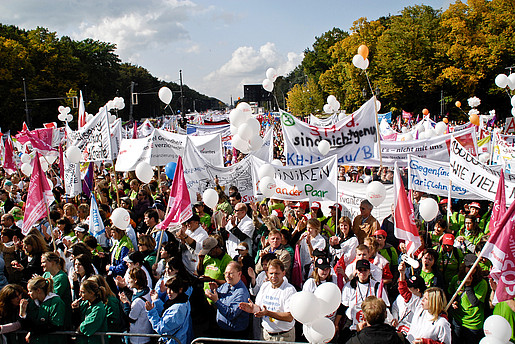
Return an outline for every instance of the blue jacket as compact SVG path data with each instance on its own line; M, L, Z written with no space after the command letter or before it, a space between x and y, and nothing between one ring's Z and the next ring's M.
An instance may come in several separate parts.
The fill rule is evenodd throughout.
M160 317L160 315L163 310L164 305L161 300L154 301L154 308L147 312L147 316L154 330L161 335L173 335L183 344L187 344L191 343L193 336L191 313L191 307L189 301L182 303L175 303L164 311ZM167 342L167 344L175 344L178 342L171 338Z
M228 283L222 284L217 290L219 299L214 304L217 309L217 314L216 319L219 327L224 330L235 331L242 331L248 328L249 320L249 313L244 312L239 307L240 302L247 302L250 297L249 291L241 280L233 287Z

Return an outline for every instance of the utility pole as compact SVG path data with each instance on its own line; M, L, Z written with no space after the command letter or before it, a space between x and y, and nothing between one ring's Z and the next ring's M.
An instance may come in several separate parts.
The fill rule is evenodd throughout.
M182 70L180 70L180 91L181 97L180 95L181 111L181 115L184 121L185 118L184 109L183 86L182 77Z
M131 81L131 89L130 93L131 95L129 111L129 120L133 120L133 106L134 100L133 98L135 83L134 81Z
M443 88L441 91L441 98L440 103L441 101L440 112L440 117L443 118L445 109L444 94Z
M26 116L26 122L28 127L30 128L31 125L29 115L29 111L27 101L27 96L26 85L25 78L22 78L23 82L24 94L25 110Z

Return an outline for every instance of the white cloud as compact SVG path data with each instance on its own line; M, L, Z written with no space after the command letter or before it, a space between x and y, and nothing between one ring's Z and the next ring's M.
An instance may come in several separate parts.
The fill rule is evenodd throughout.
M232 95L234 97L242 96L244 84L259 84L266 78L265 73L268 68L272 67L276 69L280 75L285 76L301 63L303 57L303 53L288 52L287 54L278 51L274 43L268 42L257 49L253 47L243 46L238 48L233 52L229 61L216 70L204 77L204 84L197 86L206 93L218 98L226 100Z

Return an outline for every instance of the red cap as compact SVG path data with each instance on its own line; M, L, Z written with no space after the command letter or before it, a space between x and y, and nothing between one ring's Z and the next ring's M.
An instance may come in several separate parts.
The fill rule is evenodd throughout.
M469 207L474 207L480 209L481 209L481 207L479 203L477 202L473 202L471 203L470 203Z
M386 231L385 231L381 229L378 229L380 230L377 230L374 232L374 236L381 235L385 237L386 239L387 235Z
M342 212L342 205L337 203L334 204L328 207L331 208L338 208L340 212L341 210Z
M284 217L283 212L279 209L275 209L272 211L272 215L274 215L280 218L283 218Z
M306 210L306 209L309 203L305 202L298 202L292 206L292 208L296 208L298 207L304 209L302 210Z
M440 205L444 204L448 204L448 198L446 198L442 199L439 203Z
M454 242L455 238L453 234L447 233L442 236L440 240L441 240L442 244L447 245L454 245Z
M316 201L314 201L313 203L312 201L311 208L314 209L320 209L321 207L321 206L320 202Z

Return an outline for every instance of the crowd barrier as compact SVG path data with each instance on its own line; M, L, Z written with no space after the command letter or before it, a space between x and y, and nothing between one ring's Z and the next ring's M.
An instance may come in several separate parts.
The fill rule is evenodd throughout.
M194 339L191 343L192 344L215 343L249 343L247 344L256 343L279 344L283 344L286 342L282 341L273 341L255 340L233 339L218 338L204 337L199 337ZM289 342L292 344L307 344L304 342L305 343L297 342Z
M129 333L121 332L123 333L117 332L97 332L92 335L95 336L101 336L101 340L102 344L105 344L105 336L110 336L133 337L138 337L159 338L157 339L164 338L171 338L175 340L178 344L182 344L175 336L171 335L150 334L146 333ZM47 334L58 335L67 335L71 337L76 337L81 336L85 336L75 331L56 331ZM13 333L24 335L31 331L17 331Z

